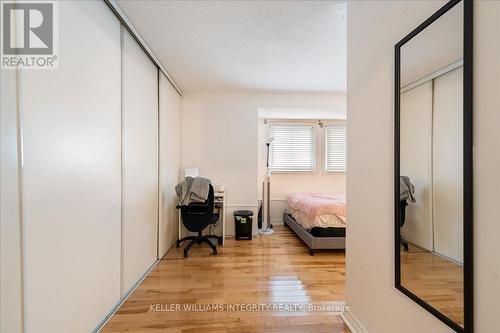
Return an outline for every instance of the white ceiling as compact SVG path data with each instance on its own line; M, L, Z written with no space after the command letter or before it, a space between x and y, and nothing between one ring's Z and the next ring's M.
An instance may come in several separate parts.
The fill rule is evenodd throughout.
M223 91L262 90L285 91L345 91L346 69L346 10L344 1L165 1L117 0L120 6L173 78L184 91Z

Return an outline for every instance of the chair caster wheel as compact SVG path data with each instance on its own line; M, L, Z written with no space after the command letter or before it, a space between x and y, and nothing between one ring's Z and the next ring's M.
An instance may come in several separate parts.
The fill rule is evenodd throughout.
M311 249L310 251L309 249L309 253L312 257L313 255L314 257L315 251Z
M222 238L218 238L218 244L222 244Z
M185 249L183 254L184 258L187 258L188 257L188 253Z
M176 248L179 248L180 247L180 243L178 239L176 242Z
M217 250L213 250L213 255L217 255Z

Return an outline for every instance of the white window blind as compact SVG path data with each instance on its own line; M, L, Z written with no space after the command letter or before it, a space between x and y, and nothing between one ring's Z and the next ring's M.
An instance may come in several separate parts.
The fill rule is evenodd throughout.
M346 124L340 125L330 125L326 127L326 150L325 167L326 171L346 171Z
M270 167L272 171L292 172L303 171L313 171L316 166L316 142L315 127L310 125L272 125L270 128L270 136L274 139L270 148Z

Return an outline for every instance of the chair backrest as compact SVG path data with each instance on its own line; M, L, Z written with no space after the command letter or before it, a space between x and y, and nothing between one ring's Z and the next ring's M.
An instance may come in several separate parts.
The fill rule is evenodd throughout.
M406 212L406 206L407 208L408 204L407 200L400 200L400 228L401 226L402 228L405 223L405 219L406 215L405 210Z
M209 192L207 200L203 203L191 203L188 205L180 207L181 213L182 223L189 231L193 232L197 232L201 231L205 228L212 223L212 219L214 208L214 190L212 185L209 185Z

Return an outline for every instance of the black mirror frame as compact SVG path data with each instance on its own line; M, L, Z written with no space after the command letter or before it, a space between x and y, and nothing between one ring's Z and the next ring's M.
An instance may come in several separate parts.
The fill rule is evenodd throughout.
M395 287L457 332L473 333L473 206L473 0L451 0L425 21L395 45L395 146L394 176L395 248ZM464 327L462 327L413 293L401 285L400 252L400 223L399 219L400 209L400 187L399 183L400 171L400 61L401 47L452 8L460 2L464 1L464 20L463 49L464 55L463 78L463 195L464 261Z

